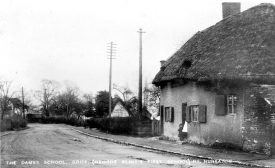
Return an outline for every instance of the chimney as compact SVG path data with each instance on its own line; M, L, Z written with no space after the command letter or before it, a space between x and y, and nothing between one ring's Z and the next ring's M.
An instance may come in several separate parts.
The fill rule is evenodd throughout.
M233 15L241 12L241 3L237 2L224 2L222 3L223 19L231 15Z
M166 61L165 60L161 60L160 63L160 70L163 71L164 70L164 66L162 65L164 65Z
M161 60L160 62L161 66L162 67L166 61L165 60Z

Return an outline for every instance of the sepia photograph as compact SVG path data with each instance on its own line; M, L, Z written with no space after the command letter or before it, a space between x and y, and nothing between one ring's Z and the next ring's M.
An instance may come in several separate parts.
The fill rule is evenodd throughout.
M1 168L192 168L275 168L275 0L95 0L1 0L0 5L0 119Z

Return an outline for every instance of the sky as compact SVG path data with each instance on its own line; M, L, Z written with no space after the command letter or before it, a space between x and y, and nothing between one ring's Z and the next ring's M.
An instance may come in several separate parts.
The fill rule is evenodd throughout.
M165 60L175 53L188 39L197 32L215 24L222 19L222 3L231 1L210 0L92 0L2 0L0 5L0 80L12 80L13 90L19 90L22 86L29 92L41 89L41 79L48 79L63 83L69 82L79 87L83 93L95 93L101 90L108 90L109 81L109 62L107 52L107 44L112 41L116 44L117 51L113 63L113 83L128 87L137 94L138 87L139 35L137 31L141 28L146 32L143 36L143 82L151 83L154 77L160 68L160 60ZM261 3L271 3L275 4L275 0L239 0L242 11Z

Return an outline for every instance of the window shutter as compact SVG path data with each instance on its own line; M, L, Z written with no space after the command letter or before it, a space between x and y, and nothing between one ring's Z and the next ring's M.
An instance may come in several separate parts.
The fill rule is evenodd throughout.
M174 122L174 107L171 107L171 120L169 121Z
M227 105L227 95L223 95L224 99L224 110L225 114L224 114L225 116L228 112Z
M183 125L186 120L186 112L187 108L185 107L187 107L187 103L182 103L182 119Z
M168 113L166 109L166 106L164 109L164 121L167 122L167 118L168 114L166 113Z
M223 95L216 95L215 100L215 114L218 116L222 116L226 115L226 97Z
M207 106L205 105L200 105L199 108L199 117L198 115L199 118L198 119L200 123L206 123L207 117Z
M186 108L186 122L190 123L191 121L191 108L192 107L188 106Z
M162 123L164 120L164 106L161 106L160 109L160 119Z

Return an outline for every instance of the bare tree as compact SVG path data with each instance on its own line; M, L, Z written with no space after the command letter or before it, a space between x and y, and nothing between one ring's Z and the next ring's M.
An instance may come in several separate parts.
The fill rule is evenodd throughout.
M76 106L77 108L79 104L79 102L80 102L78 97L79 95L79 88L75 86L76 87L68 86L67 86L65 91L62 95L64 100L65 100L66 110L66 115L68 119L69 117L74 111L76 112L79 117L80 114L78 113L81 113L81 110L77 110Z
M1 120L3 120L4 116L8 111L8 107L10 100L11 99L13 94L10 93L10 89L12 82L10 81L0 81L0 104L1 116Z
M50 105L54 102L54 100L57 95L58 84L57 82L52 80L45 79L41 81L42 88L40 89L42 90L36 91L36 97L38 98L41 103L42 109L43 109L43 113L47 116L49 116L49 109Z
M96 116L95 107L95 99L92 93L88 93L83 95L84 101L83 100L84 110L84 115L87 117L92 117Z
M150 107L159 108L160 92L160 88L153 85L150 86L146 85L144 89L144 105L148 107Z
M123 99L124 102L129 101L133 96L133 92L127 87L123 86L119 86L115 84L114 83L113 88L116 90L122 95Z
M87 102L93 102L94 101L94 97L92 93L87 93L83 95L84 101Z

